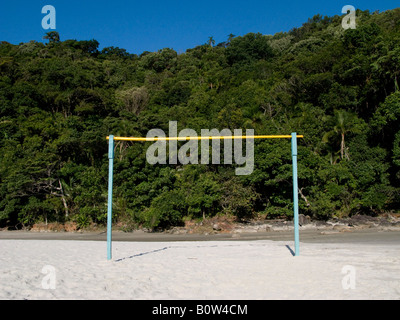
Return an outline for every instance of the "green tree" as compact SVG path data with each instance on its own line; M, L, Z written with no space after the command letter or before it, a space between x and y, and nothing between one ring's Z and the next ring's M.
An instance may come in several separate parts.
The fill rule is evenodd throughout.
M213 47L215 45L215 41L213 37L211 36L209 37L207 42L210 47Z
M359 133L363 127L363 123L354 113L343 110L335 110L333 117L328 118L328 119L333 127L332 130L327 132L323 137L323 141L327 143L329 142L335 144L336 141L340 141L340 159L344 159L350 160L350 156L348 147L346 147L346 143L345 138L348 134L355 133Z
M56 31L51 31L47 33L45 34L47 35L43 36L43 39L48 40L49 40L49 43L56 43L60 42L60 37L58 32Z
M230 46L226 48L226 54L228 63L232 64L242 62L248 62L252 60L263 59L267 59L273 57L273 52L268 42L268 38L260 33L250 33L241 37L241 36L235 38L230 42Z

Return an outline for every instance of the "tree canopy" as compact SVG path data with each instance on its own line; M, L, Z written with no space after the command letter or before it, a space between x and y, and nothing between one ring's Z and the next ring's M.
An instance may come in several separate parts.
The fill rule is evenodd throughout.
M399 209L400 193L400 97L399 88L400 66L400 8L377 14L357 10L357 29L342 30L340 16L329 17L315 16L300 27L287 32L270 35L251 33L241 36L229 35L226 42L216 45L212 36L207 42L180 54L169 48L137 55L117 47L100 49L97 40L61 40L57 32L46 33L47 44L32 41L16 45L0 42L0 227L28 227L39 221L76 221L82 228L92 223L102 224L106 221L108 165L106 136L111 134L121 136L145 136L150 129L159 128L168 133L168 121L177 121L179 129L190 128L200 133L201 129L254 129L256 134L289 134L296 131L306 137L298 142L300 211L317 219L347 216L358 213L376 214ZM228 214L241 219L258 215L268 217L292 217L292 195L290 142L276 141L255 141L254 173L247 176L236 176L233 165L184 165L179 164L151 165L145 161L148 144L116 142L114 179L115 189L113 208L115 221L129 221L129 225L161 228L181 224L184 220Z

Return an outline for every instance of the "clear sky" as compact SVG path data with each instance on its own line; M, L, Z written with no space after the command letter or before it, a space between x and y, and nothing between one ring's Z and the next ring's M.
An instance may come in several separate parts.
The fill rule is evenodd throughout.
M200 0L163 0L95 0L0 0L0 41L6 41L15 44L32 40L41 41L44 34L49 31L42 28L42 20L45 15L41 13L43 5L53 5L56 10L56 28L62 40L72 39L83 40L95 39L100 42L100 49L109 46L124 48L129 52L139 54L145 51L155 51L167 47L183 52L190 48L206 43L211 35L217 43L226 41L230 33L239 36L251 32L266 34L274 34L281 31L288 31L294 27L299 27L316 13L325 16L341 15L341 8L346 5L352 5L357 9L374 11L378 10L382 11L400 7L400 0L331 1L315 0L296 1L280 0L271 1L247 0Z

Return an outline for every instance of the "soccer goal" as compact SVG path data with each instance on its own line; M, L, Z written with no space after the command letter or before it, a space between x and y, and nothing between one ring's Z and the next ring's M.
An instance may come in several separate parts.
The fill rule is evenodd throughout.
M236 139L291 139L292 166L293 172L293 197L294 219L294 236L295 256L299 256L299 219L298 196L297 158L297 139L305 137L302 135L297 135L297 133L293 133L290 135L251 135L241 136L237 135L229 136L224 135L222 136L211 136L203 137L205 136L169 137L149 137L145 138L139 137L116 137L112 135L108 136L107 138L109 145L109 150L108 154L109 162L108 197L107 212L107 259L112 260L112 210L113 188L113 174L114 152L114 141L121 141L147 142L164 141L176 141L199 140L214 140L221 139L219 140Z

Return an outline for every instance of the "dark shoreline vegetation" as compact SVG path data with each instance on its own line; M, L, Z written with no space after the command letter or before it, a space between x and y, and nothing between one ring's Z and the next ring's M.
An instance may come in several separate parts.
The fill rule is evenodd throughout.
M299 205L301 213L316 219L342 218L360 214L376 216L386 212L399 212L400 198L400 8L377 14L357 10L357 29L342 30L340 16L329 17L315 16L298 28L271 36L257 33L228 37L227 41L216 45L211 36L208 42L180 54L168 48L136 55L114 46L100 50L98 41L61 40L57 32L46 34L47 44L32 41L15 45L0 41L0 227L22 229L42 222L75 223L81 228L106 224L108 165L106 136L145 136L150 129L159 128L168 133L168 121L178 121L178 130L191 127L200 135L201 129L254 129L256 134L289 134L294 131L305 136L298 144ZM254 173L247 176L235 176L234 165L151 165L146 162L146 150L150 143L117 142L115 150L113 220L132 229L142 227L160 229L183 225L185 221L226 215L237 219L293 217L290 142L282 140L255 141Z

